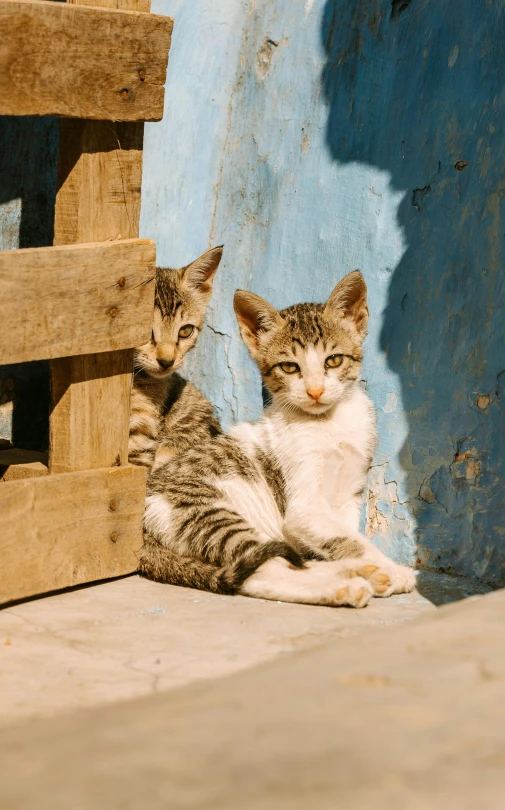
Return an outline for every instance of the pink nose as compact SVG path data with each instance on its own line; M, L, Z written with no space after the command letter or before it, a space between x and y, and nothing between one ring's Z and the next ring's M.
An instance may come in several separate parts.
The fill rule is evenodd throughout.
M320 398L324 392L324 388L320 388L314 389L316 388L312 389L306 389L308 396L317 402Z

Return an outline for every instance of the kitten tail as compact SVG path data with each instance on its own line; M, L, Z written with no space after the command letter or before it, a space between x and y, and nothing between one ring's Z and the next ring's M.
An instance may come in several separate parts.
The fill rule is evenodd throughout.
M264 562L275 557L282 557L295 567L300 568L304 567L303 560L295 549L283 541L271 541L262 544L258 544L235 562L224 567L218 567L204 561L174 553L146 532L144 536L144 544L139 563L139 573L152 580L216 593L233 595L237 593L247 578L253 574Z

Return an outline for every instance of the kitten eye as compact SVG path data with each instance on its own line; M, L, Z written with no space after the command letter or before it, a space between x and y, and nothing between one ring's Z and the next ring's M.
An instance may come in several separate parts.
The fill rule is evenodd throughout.
M343 355L338 354L334 354L326 358L325 365L328 368L337 368L342 364L343 360Z
M283 362L278 365L282 371L287 374L292 374L300 371L299 365L293 362Z
M194 326L190 325L185 325L180 328L178 335L178 337L184 339L188 338L192 335L194 330Z

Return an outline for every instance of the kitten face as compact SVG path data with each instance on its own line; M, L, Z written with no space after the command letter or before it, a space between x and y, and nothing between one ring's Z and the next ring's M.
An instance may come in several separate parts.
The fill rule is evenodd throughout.
M235 309L242 336L261 372L264 384L281 407L298 409L315 416L328 412L346 395L359 378L362 355L362 343L366 333L368 314L366 303L366 285L360 272L355 271L344 278L335 289L326 304L298 304L279 312L258 296L238 290L235 296Z
M194 262L181 270L173 270L166 268L156 268L156 285L153 327L150 341L135 350L134 357L134 367L136 371L142 370L152 377L158 379L166 378L180 367L185 355L195 344L203 323L206 310L211 297L213 280L222 256L223 247L217 247L207 252Z

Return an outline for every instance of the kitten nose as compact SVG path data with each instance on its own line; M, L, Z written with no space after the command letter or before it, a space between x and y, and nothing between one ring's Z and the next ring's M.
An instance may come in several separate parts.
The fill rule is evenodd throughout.
M320 398L324 392L324 388L314 388L312 389L306 389L306 391L307 395L315 401L317 402Z
M174 359L170 360L161 358L158 358L158 362L162 369L166 370L170 369L173 365L174 363Z

